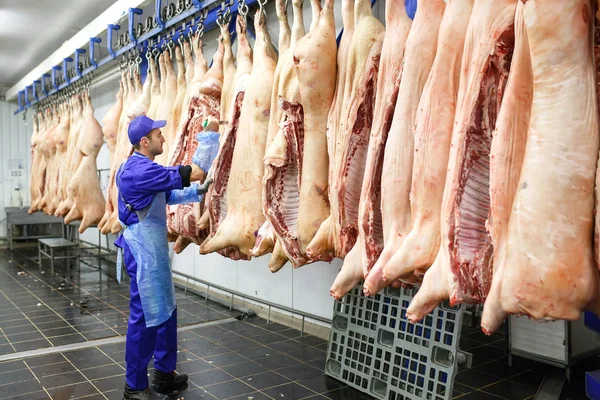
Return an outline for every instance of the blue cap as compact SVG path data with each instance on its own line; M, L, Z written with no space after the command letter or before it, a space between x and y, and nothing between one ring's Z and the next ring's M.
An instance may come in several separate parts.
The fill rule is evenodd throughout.
M146 136L154 129L165 127L167 122L166 120L161 120L155 121L145 115L141 115L132 120L129 125L128 130L128 134L129 140L132 145L138 144L144 136Z

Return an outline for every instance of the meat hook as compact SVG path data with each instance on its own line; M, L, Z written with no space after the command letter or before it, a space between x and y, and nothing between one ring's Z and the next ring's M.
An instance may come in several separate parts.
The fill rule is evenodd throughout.
M246 0L238 0L238 13L245 19L247 15L248 11L248 7L245 1ZM260 0L259 0L259 4L260 4Z

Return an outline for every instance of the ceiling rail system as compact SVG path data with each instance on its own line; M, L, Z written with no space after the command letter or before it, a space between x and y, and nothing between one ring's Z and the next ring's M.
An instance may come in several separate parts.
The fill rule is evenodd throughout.
M169 42L178 43L180 39L189 38L200 30L200 34L209 31L225 21L234 21L240 7L243 12L256 6L263 8L267 1L263 0L178 0L177 4L163 4L163 0L154 0L154 16L148 16L143 24L143 10L139 8L128 8L126 28L118 24L108 24L106 31L106 46L109 54L98 60L96 51L103 39L99 37L90 37L88 49L82 48L74 49L72 55L63 59L62 64L57 65L17 93L18 108L14 114L22 112L60 92L71 85L91 81L94 72L103 67L107 68L117 66L120 62L119 57L126 58L129 51L137 57L150 47L167 48ZM229 28L236 27L233 22Z

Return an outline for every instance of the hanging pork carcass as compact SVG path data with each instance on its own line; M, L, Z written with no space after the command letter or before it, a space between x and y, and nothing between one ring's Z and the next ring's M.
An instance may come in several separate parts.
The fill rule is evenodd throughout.
M588 0L549 1L525 2L519 5L523 20L517 38L528 44L531 70L517 86L526 85L533 91L529 121L519 126L527 129L525 149L506 232L498 245L498 254L494 256L494 272L492 288L485 303L482 325L484 332L490 333L497 329L508 314L524 315L537 320L579 320L582 311L588 309L599 315L599 282L597 266L594 262L593 242L594 206L594 178L600 179L594 169L599 159L597 80L593 38L594 14ZM528 106L520 103L519 108Z
M273 176L275 169L282 168L285 162L281 155L281 147L285 141L285 134L279 132L284 129L288 131L298 126L298 121L288 119L295 116L286 114L281 99L289 101L299 101L299 96L297 76L293 58L293 52L298 42L305 34L304 23L301 0L293 0L293 20L289 45L286 51L280 53L280 59L281 67L278 85L273 87L274 92L271 101L271 117L264 160L265 172L263 179L263 187L262 202L263 212L267 220L261 228L263 232L258 238L273 238L273 252L268 266L273 273L281 269L288 259L282 247L281 241L277 238L271 215L275 213L273 208L280 206L286 208L288 214L295 222L297 218L298 196L298 184L299 180L297 162L290 163L285 172L286 188L280 188L280 196L273 196L271 191L273 187L269 182ZM279 13L280 27L282 24L281 12ZM278 205L273 205L273 199L277 199ZM258 244L254 247L257 251L262 245ZM279 135L279 140L275 144L275 139ZM258 255L256 251L253 255Z
M488 230L490 210L490 148L509 73L514 44L514 20L517 0L486 0L475 2L470 19L463 53L462 70L452 139L441 213L441 245L436 259L425 275L422 286L410 305L407 315L414 321L421 318L445 299L450 299L451 304L466 302L479 303L484 301L490 288L492 275L492 241Z
M313 240L308 246L307 253L310 258L331 260L335 256L343 258L355 243L358 233L358 207L367 151L369 136L373 121L373 110L375 102L378 72L384 35L384 28L382 23L372 15L371 6L369 0L355 0L354 15L355 26L347 62L344 95L345 102L342 106L340 118L340 128L337 132L335 151L333 171L330 176L329 200L331 204L330 215L321 225Z
M213 64L206 74L197 80L195 75L193 82L189 85L196 91L192 93L184 114L169 156L169 165L188 165L192 163L192 158L198 146L196 134L202 132L202 123L209 117L219 118L219 110L223 78L223 57L224 49L223 40L220 40L219 46L213 60ZM197 227L197 220L201 215L199 202L192 204L183 204L167 207L168 226L170 232L181 236L176 240L180 241L184 238L199 245L205 239Z
M74 199L74 203L69 213L65 218L65 223L68 224L76 217L81 216L81 223L79 227L79 233L83 233L87 228L98 223L102 217L104 210L104 201L97 172L97 157L103 144L104 140L102 129L100 125L94 116L94 111L88 92L83 92L83 108L81 129L82 131L79 150L83 156L78 166L76 171L70 178L68 189L70 196Z
M266 220L261 210L262 194L262 179L264 172L264 165L263 161L268 132L273 82L277 61L277 57L267 30L266 17L262 10L258 10L254 17L256 37L252 68L251 72L247 77L247 84L239 117L229 122L244 128L236 130L236 138L232 156L227 188L227 199L221 206L226 208L224 218L216 228L215 234L202 245L201 252L211 252L233 247L246 257L251 256L251 250L255 242L255 233ZM243 66L244 56L239 53L243 45L238 43L238 75ZM220 179L216 179L213 188ZM236 117L235 112L229 116Z
M410 193L412 178L414 147L414 130L419 103L436 55L439 29L447 6L444 0L428 0L420 2L407 41L405 59L398 95L397 103L384 152L381 179L381 187L386 189L386 195L381 197L381 207L384 247L377 261L367 275L363 288L365 294L371 296L379 292L386 284L382 277L383 268L399 248L410 230L411 216Z
M224 116L228 121L227 126L221 135L219 151L213 163L212 170L214 182L207 192L205 204L210 223L208 236L200 247L200 254L206 254L217 250L208 244L214 237L225 218L227 214L227 204L229 192L229 183L233 160L233 155L237 140L238 131L240 126L245 132L248 128L248 124L241 120L241 113L245 98L246 90L249 84L253 63L253 53L247 38L247 24L245 16L238 15L236 22L236 27L238 43L237 58L237 64L230 93L232 97L227 103L231 107ZM230 247L218 249L220 254L235 260L250 259L234 247ZM222 106L224 98L222 94L221 98Z
M368 151L365 164L365 172L362 186L359 206L358 223L359 234L356 244L345 257L343 265L330 290L330 294L336 299L340 299L349 291L367 276L368 272L376 261L383 247L383 237L381 215L381 174L384 150L396 103L404 58L406 41L413 21L407 15L404 1L395 1L387 4L386 11L386 29L382 47L378 73L376 98L374 107L373 124L370 134ZM335 147L335 140L329 145ZM333 112L332 108L330 119Z
M281 117L281 111L278 105L280 89L280 81L285 82L288 70L284 71L284 67L288 67L287 59L286 55L289 51L291 39L291 32L287 16L287 11L283 0L276 0L276 13L279 24L279 38L278 47L279 55L273 77L272 88L270 100L270 112L267 130L267 137L263 154L270 145L277 131L279 122ZM251 256L258 257L272 251L276 241L273 230L269 222L265 220L257 231L256 236L255 245L251 251ZM262 201L261 209L265 216L263 207L267 204L266 203L263 192L261 196Z

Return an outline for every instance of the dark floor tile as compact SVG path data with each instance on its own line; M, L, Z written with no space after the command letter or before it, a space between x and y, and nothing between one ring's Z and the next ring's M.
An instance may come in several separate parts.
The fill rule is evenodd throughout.
M18 369L20 370L15 370L7 372L0 374L0 385L12 384L24 381L27 381L35 378L31 371L28 369Z
M291 366L278 369L277 368L277 372L291 380L294 381L321 375L323 374L323 372L307 364L298 364Z
M64 356L70 361L79 369L83 369L95 367L101 365L107 365L112 363L112 360L109 358L98 349L96 348L85 348L78 350L66 352L65 351Z
M301 343L311 345L309 346L314 346L322 344L327 343L327 341L317 337L308 335L304 335L306 336L296 339L296 340Z
M86 338L80 334L70 334L72 335L67 335L54 337L49 339L53 345L54 346L59 346L71 344L76 343L81 343L86 341Z
M85 382L86 378L79 372L75 371L67 372L61 374L41 377L39 379L41 383L45 388L49 389L68 385L72 385L81 382Z
M504 399L502 398L492 394L480 391L473 391L473 392L459 396L457 399L462 400L495 400Z
M297 360L282 354L272 354L266 357L254 360L256 362L270 369L276 369L296 365L301 363Z
M68 372L72 372L76 370L74 366L70 363L65 360L62 362L41 366L35 367L31 367L31 369L38 379L44 377L52 375L63 374Z
M17 340L19 335L27 333L34 332L39 333L39 332L35 325L31 323L25 325L13 326L7 326L2 328L4 334L10 338L12 338L11 341L20 341L22 340Z
M505 338L505 336L499 333L496 333L490 336L486 335L480 328L470 333L467 333L461 336L470 340L476 341L484 344L488 344Z
M489 393L511 400L522 400L534 395L538 392L536 389L513 382L509 381L502 381L497 383L479 390Z
M52 347L52 344L46 339L38 339L40 340L36 340L25 342L15 343L12 345L17 352L40 349L43 348L47 348Z
M115 376L121 376L125 374L124 369L120 365L113 363L113 364L85 369L79 370L88 380L92 380Z
M42 332L48 329L52 329L59 328L68 327L70 326L66 321L62 320L57 320L59 321L54 321L43 323L37 324L38 329L42 331Z
M509 380L520 384L534 388L538 388L541 384L544 379L544 375L535 371L526 371L522 373L511 377L510 376Z
M306 362L326 357L326 353L320 350L313 348L307 348L307 349L295 351L293 352L287 353L287 355L296 359Z
M296 340L301 338L302 337L301 332L295 329L286 329L288 330L284 330L277 332L277 333L290 339L292 339Z
M97 348L108 355L115 354L123 354L125 350L125 343L117 343L113 344L109 344L100 346Z
M50 338L58 336L62 336L72 334L77 334L77 331L70 327L60 327L62 328L46 329L41 332L48 338Z
M268 388L282 385L290 382L287 378L273 371L269 371L243 378L242 380L246 383L258 390L262 390Z
M472 361L472 366L475 367L482 364L487 363L494 360L498 360L506 354L505 350L490 346L486 345L470 350L473 356Z
M247 347L238 348L237 346L230 346L227 348L251 360L255 360L262 358L268 357L275 354L280 354L269 348L265 346L254 344Z
M177 354L177 363L181 363L198 359L198 356L193 353L189 351L183 350L185 351L179 351Z
M116 389L118 390L114 390L107 392L103 392L104 396L109 400L122 400L122 396L123 390L121 389Z
M96 379L91 381L98 389L101 393L109 392L115 390L119 390L121 394L125 384L125 378L124 373L123 375L100 379Z
M217 367L223 367L248 361L248 359L242 356L232 352L227 352L229 353L219 354L221 355L203 357L206 361L213 365Z
M9 340L12 344L37 340L45 338L43 334L36 330L36 331L27 332L23 333L18 333L8 334L7 336Z
M232 380L234 379L234 377L221 370L217 369L210 370L189 374L189 380L198 386L203 387L208 385L220 383Z
M457 395L469 393L473 391L474 391L474 389L460 383L454 381L453 386L453 396L457 397Z
M455 381L474 388L480 388L491 384L501 380L496 377L485 372L479 371L472 369L468 370L462 371L457 374Z
M273 322L260 326L264 329L268 330L272 332L278 332L290 329L288 326ZM298 331L298 334L300 334L300 331Z
M84 382L73 385L60 387L53 389L49 389L48 392L53 399L74 399L82 397L101 393L89 382Z
M311 396L316 394L315 392L301 385L292 382L290 383L275 387L262 390L262 392L274 398L278 399L282 398L291 399L300 399Z
M20 396L24 396L21 398L28 398L24 395L31 393L36 393L44 390L38 381L34 379L25 382L15 383L1 386L0 398L5 399L14 399Z
M252 336L251 339L255 341L264 345L271 345L275 343L281 342L289 340L289 338L285 336L280 335L276 333L266 333L268 334Z
M317 393L324 393L336 390L343 388L348 386L342 382L325 375L318 375L316 376L308 377L298 381L301 385L305 386Z
M465 337L461 337L459 347L460 350L467 351L467 352L471 351L471 349L485 345L483 343L472 340L469 339Z
M226 399L231 397L238 396L250 393L256 390L247 385L239 380L232 380L234 381L225 382L217 384L203 387L204 389L214 396L219 399Z
M253 392L242 395L234 397L227 400L250 400L248 399L257 400L272 400L272 398L260 392Z
M222 368L224 371L237 378L242 378L248 376L255 375L267 371L266 368L252 361L248 361L233 365L231 365Z
M504 363L496 361L492 361L475 367L475 370L481 371L494 376L500 379L504 379L512 377L521 374L525 372L525 370L521 368L513 366L513 367L508 366L507 363Z
M577 400L586 398L585 390L585 386L581 385L571 384L565 384L562 391L561 396L562 396L570 400Z
M81 334L88 340L94 340L111 337L120 336L120 333L108 328L106 329L102 329L90 332L85 332Z
M310 365L322 371L324 371L325 370L326 360L325 358L320 358L322 359L319 359L307 362Z
M177 366L177 370L183 372L190 374L191 373L199 372L208 370L216 368L215 366L202 359L196 359L180 362L178 362Z
M1 362L0 365L0 376L5 373L24 369L27 369L27 365L21 360L16 360L18 361L9 361Z
M302 344L292 339L287 340L266 345L270 348L282 353L300 352L311 348L311 346L304 344Z
M12 397L11 400L49 400L50 398L46 392L44 391L37 391L39 392L29 393ZM0 393L0 399L2 395ZM88 400L87 398L84 400Z

